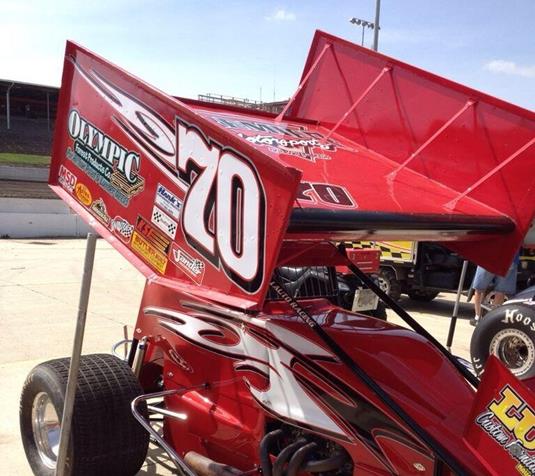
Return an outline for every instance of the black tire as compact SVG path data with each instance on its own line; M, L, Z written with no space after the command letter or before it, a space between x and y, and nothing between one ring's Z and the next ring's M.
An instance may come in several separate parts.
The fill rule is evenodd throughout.
M415 301L424 302L430 302L438 296L439 292L437 291L427 291L413 290L408 292L408 294L409 298Z
M127 364L116 357L108 354L94 354L81 357L71 430L71 437L67 458L68 474L75 476L96 475L135 475L145 460L150 436L133 417L130 408L131 401L144 392ZM60 358L37 365L29 374L23 387L20 403L20 425L22 441L28 460L35 475L42 476L53 476L55 471L55 455L50 454L51 445L44 444L39 451L37 441L48 441L46 437L36 438L32 424L32 409L35 403L37 408L46 408L50 416L53 408L60 420L64 403L70 358ZM46 454L52 457L47 459Z
M380 301L379 302L376 309L374 310L360 312L358 313L366 315L385 321L387 321L387 316L386 305Z
M478 375L482 373L488 357L492 354L499 358L515 376L522 380L535 376L535 311L532 307L519 303L501 305L486 314L478 324L472 336L470 348L472 363Z
M379 285L383 291L385 291L392 299L396 301L400 299L401 293L401 284L397 279L394 271L388 268L381 268L379 272L379 278L378 276Z

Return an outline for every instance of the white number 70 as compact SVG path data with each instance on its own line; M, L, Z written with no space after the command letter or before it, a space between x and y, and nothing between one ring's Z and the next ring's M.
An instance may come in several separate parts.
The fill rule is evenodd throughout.
M262 284L264 271L265 213L266 204L264 191L255 168L249 160L230 148L224 148L208 138L197 128L184 123L177 118L177 166L180 176L189 186L182 213L182 224L188 243L215 266L221 266L230 279L247 292L255 293Z

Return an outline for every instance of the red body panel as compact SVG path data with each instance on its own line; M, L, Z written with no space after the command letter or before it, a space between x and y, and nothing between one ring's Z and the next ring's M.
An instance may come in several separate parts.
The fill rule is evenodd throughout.
M166 434L182 452L194 450L247 471L258 464L258 448L266 418L279 418L338 441L355 458L355 471L366 470L370 474L412 474L414 461L422 462L431 476L434 456L344 365L328 359L329 353L315 334L293 314L286 304L273 302L253 320L237 312L235 319L217 319L217 310L208 301L197 303L215 311L194 311L195 303L165 287L147 283L136 328L138 335L152 336L148 344L162 350L165 388L196 387L210 381L208 389L193 390L180 397L170 397L167 402L168 408L189 416L184 422L167 421ZM389 323L334 308L328 301L317 300L304 303L308 310L322 325L381 386L474 474L487 474L487 470L460 437L465 429L474 399L474 391L432 345L412 332ZM291 396L301 392L306 400L319 403L301 418L297 414L302 400L293 401ZM289 365L290 372L282 373L279 365L286 352L299 362ZM272 396L285 388L289 391L280 405ZM369 435L377 447L370 446L364 435ZM255 372L267 365L265 377ZM272 389L272 393L262 393L255 390Z

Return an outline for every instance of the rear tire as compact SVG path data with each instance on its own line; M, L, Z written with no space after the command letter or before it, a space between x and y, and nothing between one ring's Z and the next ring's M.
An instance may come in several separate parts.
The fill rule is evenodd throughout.
M424 302L430 302L438 296L439 292L435 291L427 291L413 290L408 292L408 294L409 298L415 301Z
M505 304L487 313L478 324L472 336L470 347L472 362L477 374L481 374L490 354L495 355L518 378L522 380L535 376L535 311L532 307L521 304Z
M135 475L145 460L150 436L133 417L130 408L131 401L144 392L128 365L116 357L108 354L94 354L81 356L72 422L70 443L67 455L67 473L74 476L105 475ZM49 361L38 365L29 374L23 388L20 403L20 426L23 445L32 470L37 476L54 476L59 440L59 426L63 409L70 359L63 358Z
M397 279L395 273L391 269L387 268L381 268L379 274L378 279L379 287L395 301L399 300L401 293L401 284Z

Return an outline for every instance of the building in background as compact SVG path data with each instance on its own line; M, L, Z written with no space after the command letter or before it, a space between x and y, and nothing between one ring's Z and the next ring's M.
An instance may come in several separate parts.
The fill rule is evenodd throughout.
M46 155L50 154L54 126L56 115L59 88L10 80L0 80L0 152L7 152Z

